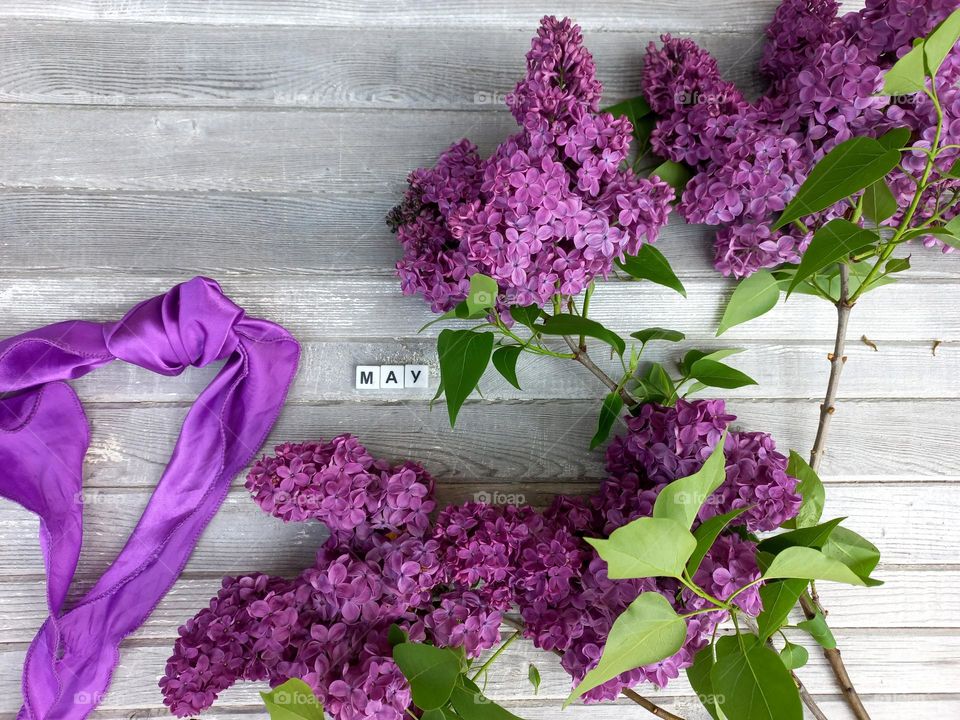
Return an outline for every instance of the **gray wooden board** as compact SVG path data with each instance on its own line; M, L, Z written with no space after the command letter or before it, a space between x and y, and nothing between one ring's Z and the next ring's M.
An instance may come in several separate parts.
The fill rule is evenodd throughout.
M609 102L637 93L645 44L663 32L691 35L715 52L726 75L756 93L760 35L776 0L559 2L445 0L436 3L293 0L6 0L0 6L0 336L61 319L114 319L135 301L198 273L215 277L249 312L285 323L304 343L304 360L287 408L267 444L354 432L379 456L420 460L437 479L442 502L463 501L481 493L518 496L542 506L557 492L589 493L603 475L602 453L587 453L601 387L584 369L569 361L520 362L521 392L490 372L451 432L443 405L428 410L428 392L357 392L352 381L356 364L425 362L437 380L432 346L438 328L416 332L432 316L419 299L401 297L391 271L401 252L383 222L412 168L431 164L449 143L468 135L486 152L517 126L501 102L523 72L523 53L540 15L572 13L583 25ZM854 312L845 378L824 468L830 514L851 516L847 524L875 540L883 553L881 589L821 588L846 659L875 720L960 716L959 542L953 529L960 485L956 406L960 365L960 257L910 246L913 268L902 283L865 297ZM711 230L673 222L659 242L690 291L687 300L654 285L612 281L601 285L594 302L596 317L623 333L656 324L688 333L680 346L657 345L650 358L668 362L688 348L744 347L732 361L761 384L725 394L741 428L770 430L782 449L810 446L835 320L827 305L802 297L717 339L713 331L732 285L711 270ZM93 442L84 470L87 527L74 597L90 586L123 543L161 472L187 408L217 368L194 369L173 380L118 364L75 382L92 422ZM285 525L257 510L238 479L222 511L204 534L184 576L147 624L127 641L115 683L97 715L110 718L165 715L155 686L179 624L207 602L223 573L258 569L290 576L309 564L326 531L317 524ZM19 668L25 647L45 613L36 519L3 501L0 521L0 720L11 720L19 702ZM568 683L552 658L521 645L509 652L490 678L489 692L527 720L554 719ZM818 653L802 674L832 720L849 716ZM209 716L231 720L262 715L256 684L231 689ZM682 677L655 699L690 720L706 718ZM564 717L600 720L647 717L637 706L622 702L568 710ZM545 685L536 697L525 680L530 661L540 666ZM600 365L615 366L599 347L592 350Z

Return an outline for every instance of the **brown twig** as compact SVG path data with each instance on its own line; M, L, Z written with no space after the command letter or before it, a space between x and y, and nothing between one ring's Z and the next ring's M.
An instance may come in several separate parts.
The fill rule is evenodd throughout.
M831 368L826 393L821 407L816 437L810 456L810 466L817 473L821 465L832 418L836 410L836 402L841 375L846 361L845 346L850 314L853 304L849 302L849 269L846 264L840 264L840 294L836 305L838 316L834 350L829 357ZM823 648L823 653L830 665L846 700L857 720L871 720L852 682L837 648ZM826 614L818 599L809 601L805 598L801 598L801 606L807 619L815 617L818 612Z
M831 366L827 389L824 400L820 408L820 415L816 438L810 456L810 466L815 472L819 470L832 417L836 409L835 405L842 371L846 361L845 346L850 314L852 306L849 302L849 268L844 264L840 264L840 295L837 304L838 320L833 353L828 356Z
M684 720L683 718L672 713L662 708L643 696L630 689L626 689L621 692L624 696L645 709L655 716L664 720ZM503 616L503 621L515 629L521 631L525 629L524 623L507 616ZM563 653L557 649L552 652L557 656L562 657Z
M569 336L564 336L564 340L573 353L574 359L586 368L606 385L608 389L612 392L619 390L619 393L624 402L628 407L636 404L636 400L627 392L625 388L619 388L617 382L615 381L593 362L586 351L579 346L576 340Z

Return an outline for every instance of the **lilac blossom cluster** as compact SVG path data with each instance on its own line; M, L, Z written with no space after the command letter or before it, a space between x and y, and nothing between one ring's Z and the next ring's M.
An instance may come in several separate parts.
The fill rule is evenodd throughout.
M636 252L644 241L654 242L669 213L673 190L665 182L640 178L622 165L629 152L632 127L629 121L598 110L602 87L596 79L593 58L583 45L580 28L566 19L544 18L527 57L527 73L506 102L521 129L498 146L491 156L482 160L474 145L463 139L443 153L434 167L413 171L404 200L387 218L405 252L397 267L404 294L421 294L436 312L449 310L467 296L470 275L482 272L498 281L502 304L546 304L556 295L573 296L584 290L594 278L607 276L615 259Z
M411 700L409 687L390 656L389 627L398 623L413 640L460 648L472 659L499 644L503 614L517 610L525 622L525 635L541 648L562 653L562 665L577 683L599 659L612 623L642 591L660 592L682 613L705 609L705 601L670 579L610 581L605 564L583 538L605 536L624 523L651 514L656 496L668 482L698 470L734 419L719 400L679 401L676 407L647 406L629 422L628 434L613 441L606 456L609 476L594 495L583 497L557 497L547 510L470 502L445 508L431 524L433 483L422 469L408 462L397 469L374 458L350 435L323 442L278 446L274 456L256 462L247 484L262 509L286 520L320 519L332 529L314 564L292 580L258 574L227 578L211 604L183 626L160 684L165 702L176 715L193 715L209 707L223 690L239 680L264 680L275 686L294 676L307 682L335 720L401 720ZM738 521L746 531L769 530L795 514L799 506L795 479L785 475L786 461L766 434L729 432L725 443L726 480L705 507L700 519L734 508L751 507ZM710 595L724 600L759 576L754 543L728 529L708 553L694 578ZM719 610L689 618L686 644L672 657L622 675L585 695L588 701L609 699L642 681L664 686L688 666L725 614ZM757 587L738 594L735 604L753 616L761 610Z
M760 70L769 88L756 102L749 102L736 87L722 78L716 60L690 40L664 36L662 46L649 46L643 76L644 91L659 119L650 141L657 154L692 166L695 173L683 194L678 208L687 221L716 225L715 267L725 275L744 277L760 269L798 261L811 235L793 228L772 231L772 221L796 193L811 168L834 146L854 136L878 136L895 127L909 127L913 152L905 154L904 171L896 170L889 179L901 209L910 202L925 160L922 150L931 146L936 125L934 105L924 94L892 98L879 95L884 71L958 6L956 0L867 0L865 9L839 16L836 0L783 0L770 24ZM953 48L936 80L945 118L942 145L960 143L960 48ZM919 219L931 216L937 202L935 192L921 200ZM958 157L955 149L937 161L941 170L947 170ZM950 181L936 193L960 191L960 181ZM836 217L842 209L834 207L818 215L822 221ZM929 245L940 242L929 236L924 242ZM899 213L886 222L899 222Z

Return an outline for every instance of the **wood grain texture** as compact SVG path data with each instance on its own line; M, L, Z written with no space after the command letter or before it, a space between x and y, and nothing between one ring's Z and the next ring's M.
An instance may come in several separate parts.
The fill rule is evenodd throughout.
M778 0L557 1L548 7L525 0L396 0L5 0L0 3L0 301L0 337L65 318L115 319L134 302L199 273L215 277L248 312L282 322L304 342L304 361L282 418L267 444L354 432L379 456L420 460L437 479L442 502L461 502L482 493L544 505L557 493L590 493L603 475L602 454L584 450L595 425L599 385L573 363L520 361L521 393L490 372L452 431L442 405L429 412L426 393L359 393L352 388L355 364L433 362L435 329L416 335L431 315L419 298L402 298L390 271L400 253L382 218L401 196L409 170L432 163L448 143L469 135L486 153L517 126L500 102L521 75L530 36L543 12L572 15L582 24L609 102L637 93L644 45L662 32L691 35L715 53L727 77L756 92L760 34ZM905 281L864 298L854 313L849 360L825 468L829 515L841 515L882 549L881 588L821 587L846 660L875 720L960 717L960 568L954 515L960 501L957 402L960 397L960 259L915 247ZM676 223L665 230L660 245L688 286L689 300L649 284L604 282L594 299L595 317L624 334L655 324L687 331L686 343L655 347L650 358L668 361L687 348L745 347L733 362L761 385L723 393L742 428L772 431L781 449L810 446L835 317L827 305L802 297L716 340L713 333L731 286L711 269L711 230ZM217 368L192 369L175 380L117 363L75 383L94 427L84 472L85 542L74 597L90 586L119 550L160 476L188 407ZM166 717L156 686L179 624L206 604L223 574L256 569L291 576L310 564L327 532L318 524L285 525L256 509L238 479L222 511L208 528L181 579L143 628L127 641L115 683L95 718ZM19 704L19 671L26 645L45 614L36 519L4 500L0 503L0 720L12 720ZM489 692L527 720L554 720L569 684L553 659L522 644L509 652L490 678ZM263 715L257 684L232 688L206 717L233 720ZM849 718L818 652L802 674L832 720ZM707 720L682 677L656 700L689 720ZM571 720L638 720L648 715L629 703L566 710ZM538 664L545 682L540 696L532 695L525 676L530 662ZM597 362L614 365L597 347Z
M912 569L882 569L876 574L886 582L883 586L869 591L842 585L825 585L821 594L825 604L830 610L830 625L839 629L854 629L868 626L876 630L960 628L960 598L953 590L960 581L960 570L928 570ZM131 636L131 642L137 644L171 645L178 626L206 605L220 587L221 576L217 575L199 577L191 575L179 580L143 626ZM39 578L9 578L3 580L4 600L0 607L0 632L7 643L28 643L44 619L44 608L36 600L44 594L44 581ZM921 613L904 613L903 608L913 603L918 595L926 599Z
M369 107L486 111L504 108L504 99L524 73L524 57L537 26L537 16L530 16L527 26L514 31L480 26L446 31L369 26L347 33L336 27L210 27L193 25L12 21L0 22L0 102L57 103L88 105L133 105L320 108ZM586 40L596 63L607 103L640 94L642 58L648 44L659 39L660 29L634 33L628 43L618 34L587 32ZM697 42L716 56L726 78L751 92L758 88L757 66L762 46L754 32L738 34L710 32L694 33Z
M559 0L547 6L530 0L444 0L428 3L393 0L382 2L370 0L327 2L311 0L133 0L7 0L0 7L0 17L82 20L124 20L128 21L257 25L277 25L425 27L487 27L527 29L547 11L558 16L569 15L586 28L614 32L621 32L745 28L755 31L767 23L777 5L776 0L731 0L720 5L687 0L653 0L641 3L629 0L616 0L600 3L583 0ZM848 0L841 5L854 10L859 4Z
M870 484L831 484L826 513L830 517L851 513L844 525L872 539L882 552L884 565L958 569L955 561L960 550L960 539L949 532L960 495L960 490L954 483ZM184 570L188 576L215 576L256 571L291 577L312 564L318 547L327 534L320 523L286 523L266 515L251 501L246 490L236 488L202 536L197 549ZM112 561L136 523L149 497L148 489L102 490L87 488L83 496L85 515L85 544L81 556L75 592L82 593ZM37 522L33 516L4 500L0 512L5 541L0 544L0 577L13 578L36 577L42 567L37 538ZM595 491L596 483L555 481L497 483L484 480L465 482L444 481L438 493L441 504L473 500L480 491L497 500L509 493L534 505L545 505L558 493L578 494ZM929 610L936 618L942 614L939 608Z
M511 483L527 483L526 493L541 482L540 502L547 504L554 482L595 482L604 477L603 452L585 450L594 432L599 402L555 400L527 402L470 402L462 409L456 429L451 430L445 409L440 405L430 412L426 403L378 402L287 405L265 448L283 441L302 442L349 432L359 437L374 454L392 460L414 459L443 482L471 482L483 489L488 482L503 490ZM836 417L835 440L824 460L823 477L840 482L928 482L960 478L960 459L952 450L957 427L954 401L926 401L911 409L901 402L851 401L840 406ZM188 405L87 404L86 409L94 433L84 472L86 486L95 489L152 487L167 463ZM810 446L817 409L813 402L737 399L727 406L738 418L733 426L747 430L760 428L771 433L782 451Z
M252 315L264 317L284 325L301 341L338 338L343 340L398 339L417 337L420 327L436 317L419 297L401 297L395 277L353 277L341 275L308 276L253 276L222 281L225 292ZM0 319L0 334L15 334L43 324L68 319L116 320L137 301L165 290L190 276L164 277L116 274L108 278L77 276L24 276L0 272L0 300L17 310ZM641 282L604 282L597 286L590 315L624 336L640 328L658 325L682 330L692 339L712 338L734 283L717 277L686 280L687 299L662 286ZM866 296L853 314L849 333L854 342L863 334L881 346L888 342L946 343L960 341L960 284L943 280L895 283ZM740 339L765 342L833 339L836 309L819 299L798 295L761 318L728 331L722 336L726 346L735 346ZM420 337L433 337L440 331L436 324ZM169 252L165 247L144 247L142 252ZM340 262L349 263L349 247L343 249ZM242 246L232 252L243 253Z
M116 193L28 190L0 190L0 222L7 231L0 241L8 267L52 273L117 273L118 269L151 275L205 273L221 277L263 273L293 275L328 273L363 275L386 275L401 256L401 248L382 220L401 197L402 189L353 194L319 186L315 192L290 194L209 192L197 193L120 192ZM713 229L685 224L676 216L662 232L658 244L682 278L716 278L712 263ZM917 245L909 247L912 269L905 279L960 279L960 253L947 254Z

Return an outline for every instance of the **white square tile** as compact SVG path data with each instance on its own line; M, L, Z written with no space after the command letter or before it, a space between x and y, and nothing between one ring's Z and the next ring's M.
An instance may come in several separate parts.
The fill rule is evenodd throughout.
M381 370L380 366L365 366L361 365L356 367L356 390L375 390L380 389L381 383Z
M409 389L414 388L429 388L429 366L425 365L405 365L405 387Z
M380 365L380 385L381 389L404 389L404 365Z

